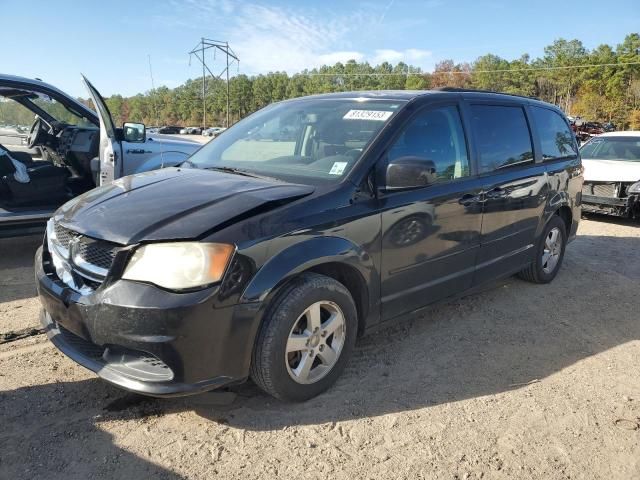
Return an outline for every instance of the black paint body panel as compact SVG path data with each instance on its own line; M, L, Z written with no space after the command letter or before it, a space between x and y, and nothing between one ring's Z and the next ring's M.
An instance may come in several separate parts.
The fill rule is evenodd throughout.
M523 106L535 104L559 111L553 107L531 99L491 94L459 92L406 92L387 95L407 102L364 150L361 159L344 180L331 186L307 186L194 169L167 169L121 179L113 185L93 190L60 208L53 219L86 235L129 246L148 242L191 239L234 244L238 249L221 285L182 295L153 286L120 280L116 274L88 298L71 291L46 270L46 249L36 257L36 276L45 309L56 322L99 345L116 344L153 353L175 370L177 387L164 393L151 385L133 386L106 378L126 388L153 395L188 393L229 383L247 378L256 331L270 302L287 281L305 270L324 268L326 272L349 272L363 331L447 297L455 296L498 277L516 272L534 261L533 248L550 216L561 212L567 220L570 239L574 238L580 217L582 168L579 156L542 162L535 124L530 117L535 160L527 165L503 169L489 174L477 175L477 156L469 126L468 103L479 99ZM379 181L387 148L415 111L444 103L458 105L465 128L471 163L470 177L408 191L386 192ZM385 98L385 92L357 93L359 97ZM420 233L407 241L405 232L412 224ZM489 193L498 186L502 193L498 198ZM230 277L231 269L239 269L242 275Z

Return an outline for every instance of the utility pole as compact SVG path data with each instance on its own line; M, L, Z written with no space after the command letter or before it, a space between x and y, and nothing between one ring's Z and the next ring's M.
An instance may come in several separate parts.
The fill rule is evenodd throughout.
M228 53L229 49L228 42L224 42L226 43L226 53L227 51L226 60L226 83L227 95L226 118L226 123L225 127L228 128L230 121L230 95L229 72L229 55Z
M221 78L226 72L226 93L227 97L226 108L226 127L229 127L230 119L230 101L229 68L235 60L239 65L239 58L229 46L228 42L213 40L202 37L200 41L189 53L191 62L191 56L194 55L202 64L202 89L203 111L203 128L206 128L206 71L210 74L212 78ZM215 50L218 50L225 54L226 60L226 66L220 74L214 75L207 65L205 58L205 51L212 48L214 49L214 59L215 57Z
M204 38L201 38L201 43L202 47L201 51L202 59L202 89L203 111L203 130L206 129L206 84L205 77L206 79L205 71L205 67L204 44Z

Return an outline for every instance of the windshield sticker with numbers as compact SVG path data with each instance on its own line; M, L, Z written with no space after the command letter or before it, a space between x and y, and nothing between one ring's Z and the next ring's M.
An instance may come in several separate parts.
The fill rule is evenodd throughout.
M343 117L343 119L362 120L385 121L394 113L390 111L363 110L349 110Z

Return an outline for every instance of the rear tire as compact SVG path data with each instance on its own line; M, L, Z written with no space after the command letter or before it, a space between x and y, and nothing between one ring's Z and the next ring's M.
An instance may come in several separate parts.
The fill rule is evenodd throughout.
M305 273L288 284L269 307L259 331L253 353L250 375L253 381L268 394L285 401L304 401L314 397L326 390L334 383L342 372L353 350L357 332L357 311L352 297L344 285L329 277L313 273Z
M545 227L535 247L535 261L517 274L520 278L529 282L543 284L551 282L557 274L561 266L563 260L566 244L567 237L565 224L562 218L555 214L549 221Z

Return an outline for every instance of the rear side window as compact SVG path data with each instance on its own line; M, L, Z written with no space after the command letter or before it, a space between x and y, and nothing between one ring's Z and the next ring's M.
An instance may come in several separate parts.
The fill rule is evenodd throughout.
M533 163L533 151L530 133L523 108L514 106L472 105L472 126L479 156L479 167L480 173L488 172L507 167L518 166L529 163Z
M531 110L540 139L543 159L546 160L571 156L575 156L577 152L573 133L570 129L565 121L558 113L548 109L534 106Z

